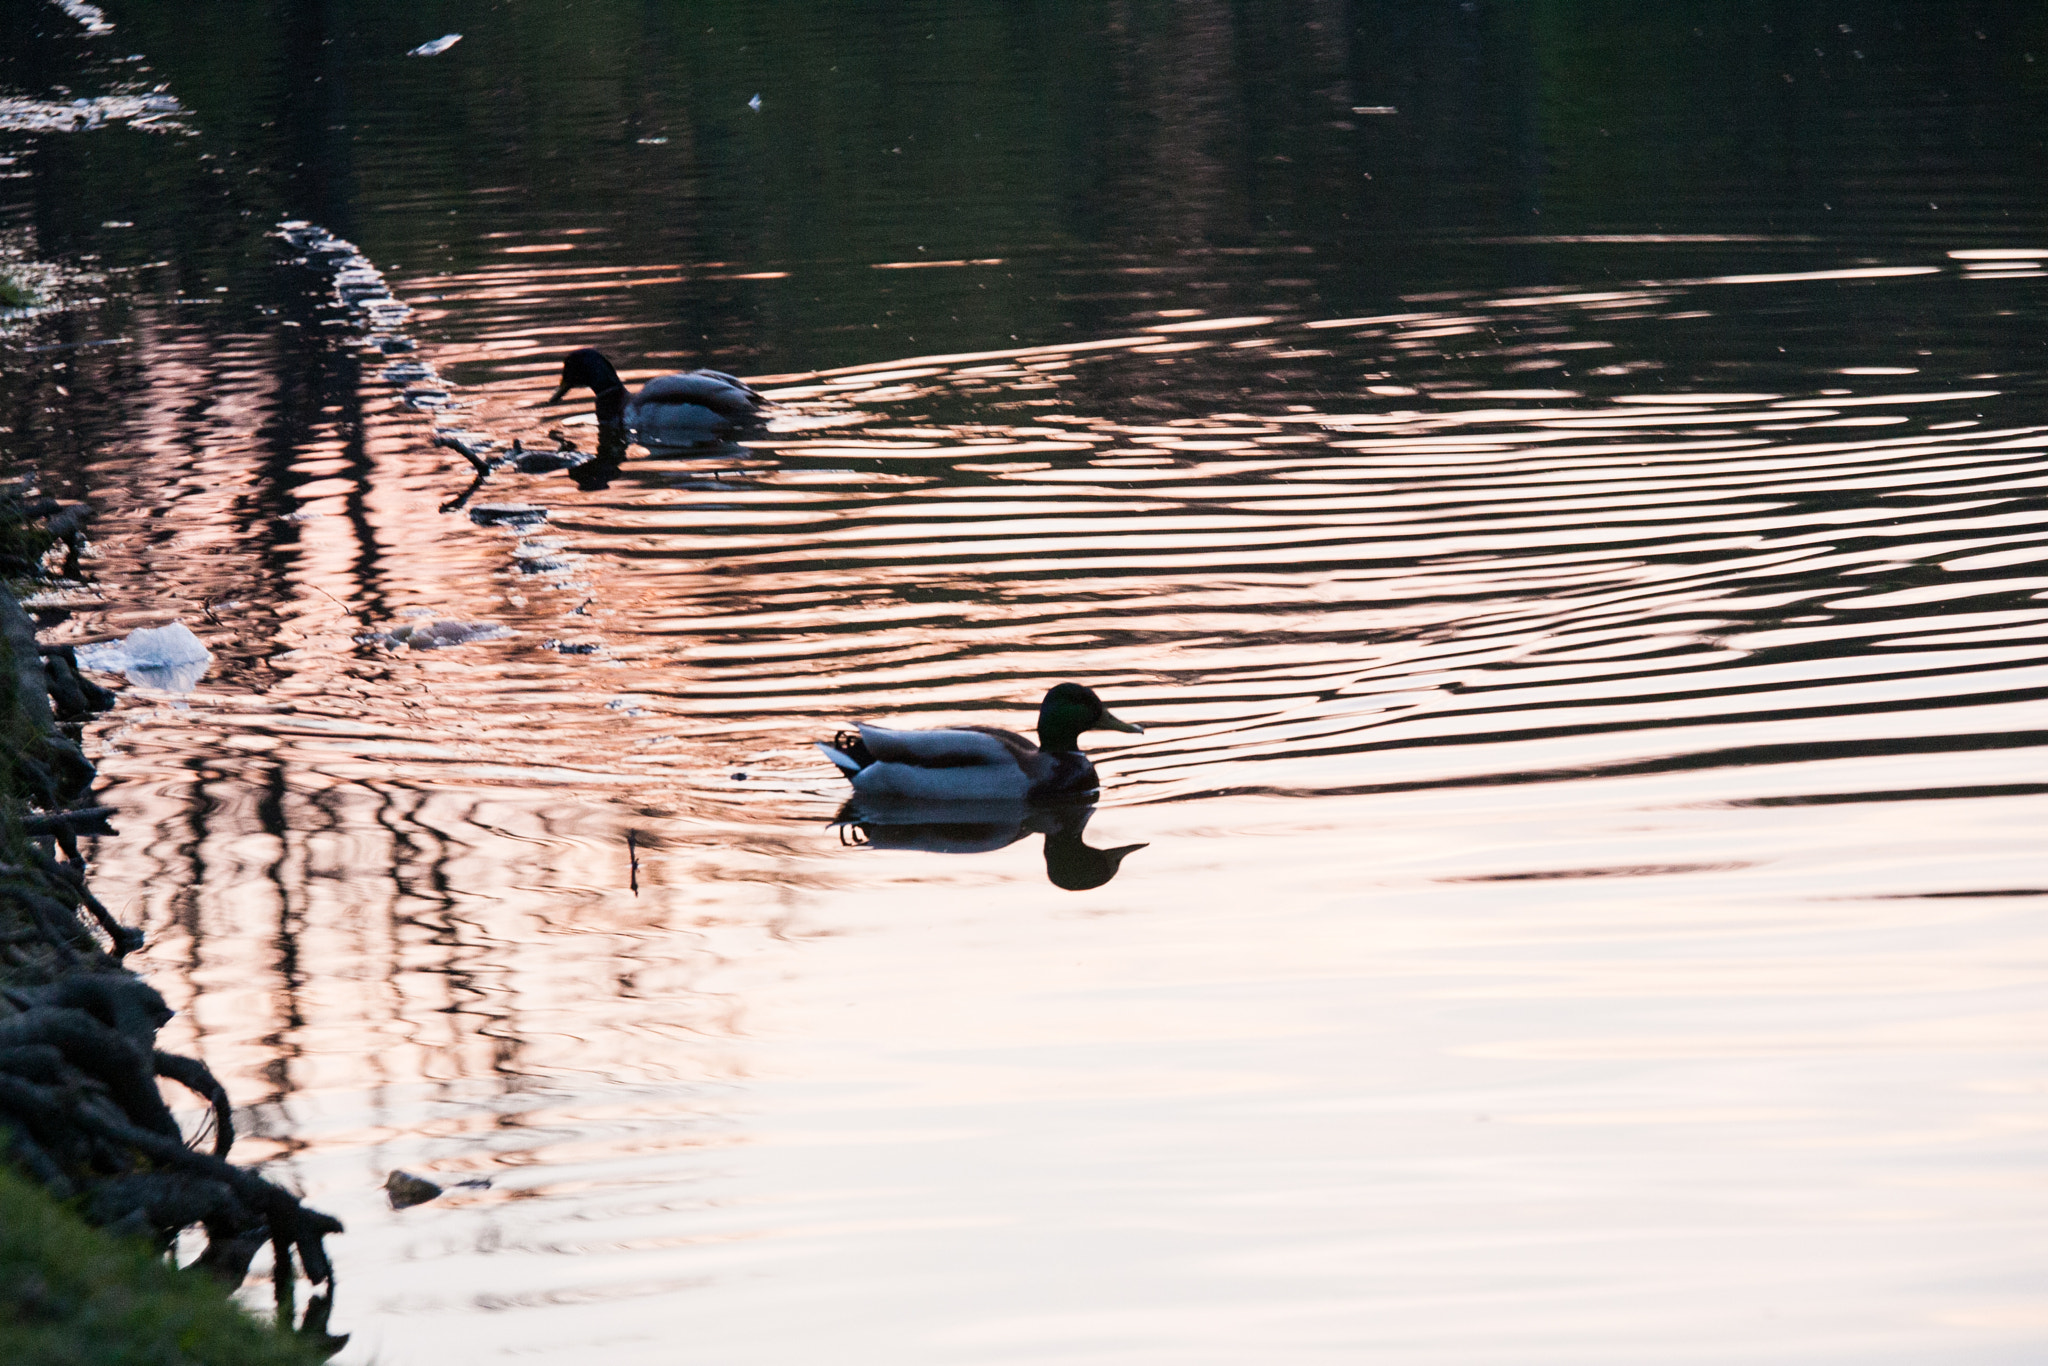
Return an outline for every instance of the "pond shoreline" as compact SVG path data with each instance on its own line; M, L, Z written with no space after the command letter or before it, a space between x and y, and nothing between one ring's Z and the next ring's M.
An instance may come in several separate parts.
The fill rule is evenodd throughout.
M0 729L7 739L0 762L0 1114L0 1206L6 1209L0 1269L0 1357L43 1360L65 1343L81 1362L158 1338L169 1348L219 1361L322 1361L342 1344L324 1331L333 1277L322 1239L342 1226L259 1175L225 1161L235 1133L228 1095L202 1062L156 1049L156 1032L172 1013L155 990L122 962L142 941L141 931L118 923L87 887L80 835L114 835L91 792L98 773L79 746L83 724L116 698L79 674L69 648L39 646L34 622L12 590L0 587ZM17 485L0 493L5 573L32 577L46 555L68 539L74 565L89 507L59 505ZM298 1272L322 1288L296 1328L281 1332L227 1308L259 1248L273 1247L279 1323L292 1325ZM209 1151L190 1148L157 1088L168 1077L209 1102L214 1126ZM165 1264L183 1231L202 1227L207 1245L186 1272Z

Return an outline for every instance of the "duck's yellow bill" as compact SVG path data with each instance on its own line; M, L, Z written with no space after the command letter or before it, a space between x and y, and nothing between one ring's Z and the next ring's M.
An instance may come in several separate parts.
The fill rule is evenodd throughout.
M1144 729L1141 725L1123 720L1105 709L1093 728L1114 730L1129 733L1142 734Z

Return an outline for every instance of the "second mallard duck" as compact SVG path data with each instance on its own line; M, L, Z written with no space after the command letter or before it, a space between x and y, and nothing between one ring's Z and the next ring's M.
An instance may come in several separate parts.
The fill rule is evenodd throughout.
M596 348L581 348L565 356L560 383L548 403L560 402L571 389L588 388L595 394L597 416L602 426L623 427L649 445L688 446L716 439L753 420L762 398L742 381L724 372L704 370L658 376L631 396L610 361Z
M841 732L831 743L819 742L818 748L840 768L860 795L932 801L989 800L1035 801L1093 792L1099 785L1093 763L1077 748L1080 733L1096 728L1142 734L1142 727L1113 716L1093 691L1075 683L1061 683L1048 692L1039 710L1038 745L1009 730L979 726L924 730L894 730L858 723L857 734Z

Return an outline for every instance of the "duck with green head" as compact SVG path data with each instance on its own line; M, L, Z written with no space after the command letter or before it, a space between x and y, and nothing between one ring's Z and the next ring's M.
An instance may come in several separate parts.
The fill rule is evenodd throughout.
M1077 745L1080 734L1095 728L1142 734L1142 727L1112 715L1092 690L1071 682L1057 685L1046 694L1039 711L1037 745L1010 730L981 726L926 730L894 730L858 722L857 733L841 733L830 743L820 742L817 747L848 777L857 794L927 801L999 800L1037 801L1092 792L1100 785L1093 764Z
M588 388L594 393L600 428L626 431L650 447L686 447L716 440L755 420L762 396L731 374L704 369L661 376L647 382L637 393L630 394L610 361L595 348L581 348L565 356L559 385L547 403L560 403L573 389Z

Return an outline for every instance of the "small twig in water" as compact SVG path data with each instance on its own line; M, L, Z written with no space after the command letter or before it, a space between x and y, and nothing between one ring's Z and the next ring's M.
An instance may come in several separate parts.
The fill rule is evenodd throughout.
M350 609L343 601L317 584L308 584L316 591L327 597L343 610L345 614L353 618L360 615L354 609ZM366 625L368 619L363 618Z
M636 839L635 832L628 830L626 838L630 862L630 887L637 898L638 892L638 872L639 864L637 856Z

